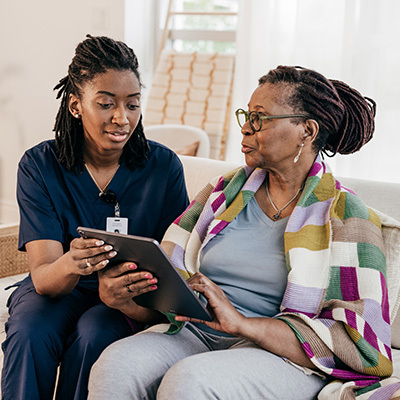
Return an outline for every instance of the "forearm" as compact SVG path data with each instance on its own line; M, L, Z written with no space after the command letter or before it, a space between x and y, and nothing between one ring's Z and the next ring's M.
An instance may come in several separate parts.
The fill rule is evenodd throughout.
M137 305L132 298L129 302L117 308L128 317L142 323L149 324L161 323L166 321L166 317L161 313L157 311Z
M71 292L75 287L79 281L80 275L71 273L72 267L68 268L69 259L67 254L65 254L59 258L55 262L40 264L34 268L31 268L31 276L36 290L38 294L53 297L63 296Z
M236 336L242 337L255 343L259 346L279 356L282 356L299 365L310 368L315 369L314 365L307 356L293 330L284 321L273 318L244 318L237 331Z

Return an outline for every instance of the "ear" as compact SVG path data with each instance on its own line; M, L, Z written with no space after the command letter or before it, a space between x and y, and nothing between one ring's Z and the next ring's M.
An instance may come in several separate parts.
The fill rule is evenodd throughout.
M319 130L319 125L317 121L313 119L307 119L304 124L304 136L303 138L305 142L313 143L316 138L318 134Z
M73 117L77 118L81 118L81 113L82 115L81 109L82 111L80 99L74 94L71 93L69 97L69 110Z

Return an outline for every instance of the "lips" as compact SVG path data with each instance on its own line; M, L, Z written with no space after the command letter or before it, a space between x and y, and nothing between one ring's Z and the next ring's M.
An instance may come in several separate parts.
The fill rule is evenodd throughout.
M121 142L125 140L129 134L129 132L125 131L106 131L106 133L112 141L119 142Z
M248 153L252 151L253 149L253 148L249 146L244 143L240 144L242 145L242 150L241 148L242 153Z
M130 133L126 131L108 131L105 133L111 134L109 135L120 136L127 135Z

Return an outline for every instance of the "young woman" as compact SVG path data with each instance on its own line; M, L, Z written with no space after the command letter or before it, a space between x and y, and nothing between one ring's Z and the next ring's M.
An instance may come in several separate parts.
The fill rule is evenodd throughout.
M119 311L106 306L99 297L97 272L107 267L115 252L110 246L98 240L78 238L77 227L84 226L150 237L161 240L167 227L186 207L188 203L182 166L177 156L167 148L157 143L145 140L140 104L142 86L138 69L138 61L133 51L123 43L104 37L88 37L78 47L67 74L56 87L61 103L55 123L56 140L47 140L28 150L21 159L18 171L17 194L21 219L20 224L19 247L28 253L30 274L11 295L9 302L10 317L6 324L7 337L3 344L4 364L2 375L2 398L11 400L52 399L56 383L57 369L60 364L56 399L85 399L90 368L103 349L115 340L131 335L141 329L141 324L128 318ZM143 283L144 291L154 290L156 279L146 272L135 272L132 268L131 273ZM135 294L126 287L125 296L132 298Z

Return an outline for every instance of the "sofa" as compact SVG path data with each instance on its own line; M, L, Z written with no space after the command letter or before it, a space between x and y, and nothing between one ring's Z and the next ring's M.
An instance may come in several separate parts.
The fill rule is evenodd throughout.
M387 276L389 287L389 298L392 326L392 342L394 365L394 375L400 377L400 317L398 313L400 302L400 224L400 208L397 202L400 197L400 184L396 184L346 178L339 178L342 184L356 192L364 201L368 205L376 210L382 221L387 263ZM3 289L26 276L28 268L26 254L17 251L18 224L14 224L0 225L0 341L4 341L4 323L8 315L6 307L6 302L11 290L6 291ZM238 164L229 162L190 156L180 156L183 165L188 193L190 199L214 177L238 166ZM2 354L0 364L2 363Z

